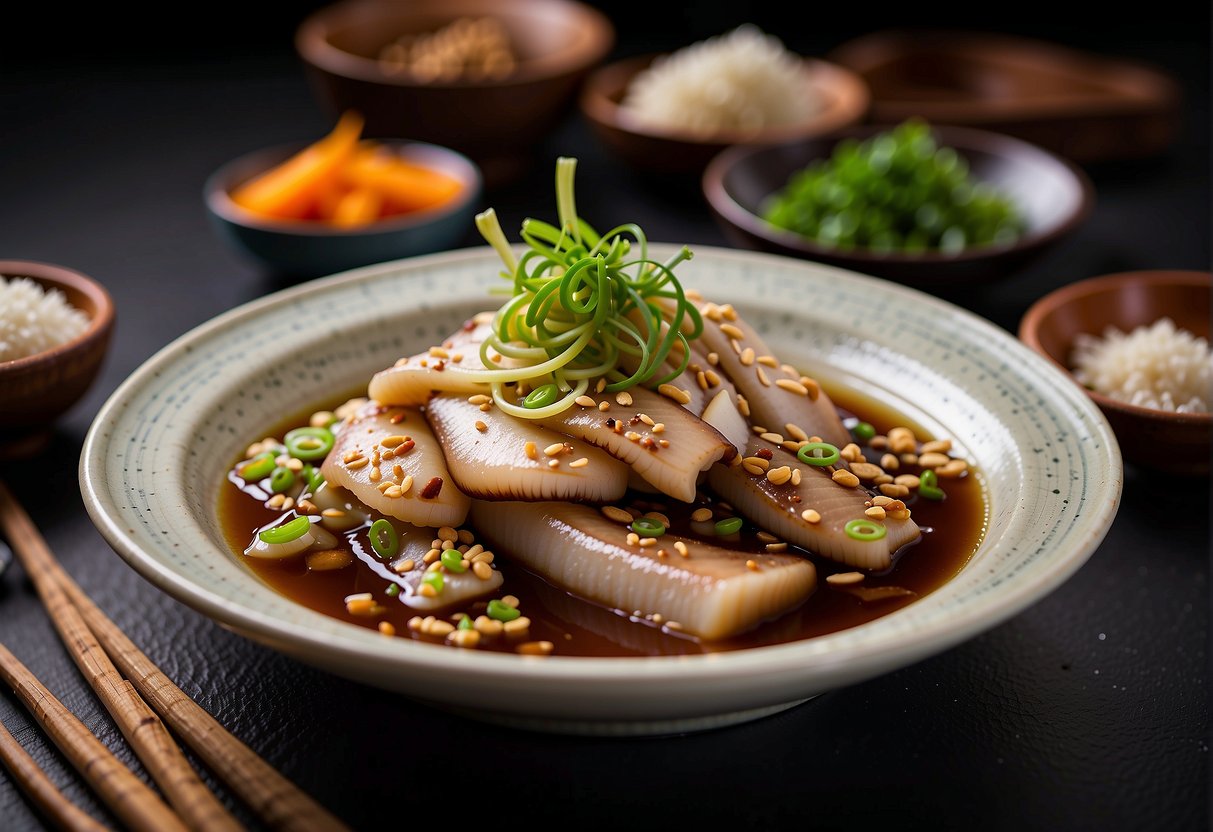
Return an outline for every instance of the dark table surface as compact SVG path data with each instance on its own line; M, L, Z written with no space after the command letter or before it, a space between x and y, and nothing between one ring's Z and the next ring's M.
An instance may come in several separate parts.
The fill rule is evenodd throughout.
M86 27L55 47L56 62L27 40L8 53L0 81L0 256L57 262L99 277L117 300L118 320L112 351L95 389L56 426L54 444L38 461L0 463L0 470L75 578L168 676L257 751L355 828L414 824L427 807L446 813L455 828L495 826L828 828L1037 829L1204 829L1209 821L1208 653L1209 494L1208 479L1175 483L1129 466L1116 522L1087 564L1064 586L1012 620L940 655L750 724L678 737L619 740L530 734L458 718L321 672L245 640L152 588L114 555L90 522L76 486L76 464L91 418L120 381L169 341L212 316L286 285L228 251L207 223L198 194L214 167L252 148L319 135L328 127L289 49L290 15L273 18L224 50L197 47L128 53L131 38L98 45ZM1165 66L1184 82L1187 101L1183 131L1173 148L1153 159L1087 166L1099 194L1095 213L1071 239L1006 282L974 288L956 300L1012 332L1031 301L1051 288L1092 275L1141 268L1209 269L1208 53L1206 8L1203 19L1051 29L1049 38ZM539 153L541 176L488 193L508 230L526 215L551 213L549 161L562 154L579 156L578 205L587 216L634 219L656 240L726 245L697 194L666 191L615 166L572 112ZM16 567L0 578L0 637L118 756L138 767L119 733L66 654L24 574ZM677 45L759 16L758 8L721 3L657 32L625 15L618 52ZM114 823L9 692L0 693L0 718L72 798L104 822ZM39 830L44 824L8 777L0 772L0 830ZM825 50L867 29L817 27L803 48ZM226 24L214 15L198 22L202 36L218 33Z

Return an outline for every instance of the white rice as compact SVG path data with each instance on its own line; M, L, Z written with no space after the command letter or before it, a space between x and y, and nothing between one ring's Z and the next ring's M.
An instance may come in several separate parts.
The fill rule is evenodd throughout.
M1139 406L1167 411L1201 413L1208 412L1213 401L1213 355L1206 340L1178 327L1170 318L1162 318L1149 326L1139 326L1127 334L1114 327L1107 328L1101 338L1085 333L1076 337L1071 360L1075 377L1088 388L1117 400Z
M639 124L650 129L665 129L707 136L725 130L750 130L792 124L805 120L821 106L806 83L801 58L785 48L778 38L764 33L752 24L745 24L727 33L701 41L659 58L633 79L620 105Z
M57 289L45 290L42 285L26 277L7 278L0 274L0 362L10 361L36 354L61 345L80 335L88 326L89 320L86 314L68 303L63 293Z

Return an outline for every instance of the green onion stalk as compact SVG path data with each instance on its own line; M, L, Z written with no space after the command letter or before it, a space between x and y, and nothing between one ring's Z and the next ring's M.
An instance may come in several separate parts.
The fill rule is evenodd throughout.
M502 258L505 268L501 275L512 282L512 295L495 314L491 335L481 344L480 355L495 404L512 415L535 420L563 412L601 378L603 392L615 393L639 385L655 388L680 376L691 359L689 341L699 337L703 328L701 314L687 298L673 270L693 254L686 245L664 262L650 258L644 231L635 224L623 224L601 235L577 215L573 187L576 158L560 157L556 169L558 227L529 217L522 223L521 236L527 248L516 258L491 207L475 217L478 230ZM520 388L543 393L519 400ZM494 351L503 358L500 366L489 358Z

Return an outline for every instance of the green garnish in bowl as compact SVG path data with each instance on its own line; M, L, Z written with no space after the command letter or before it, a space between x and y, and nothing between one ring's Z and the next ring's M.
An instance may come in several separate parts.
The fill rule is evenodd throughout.
M488 372L494 403L504 411L523 418L539 419L564 411L595 382L602 392L618 392L637 385L656 387L677 377L687 366L691 353L688 343L702 333L702 318L674 275L675 266L693 256L686 245L664 262L649 258L647 236L637 224L623 224L601 235L576 214L573 184L576 160L565 156L557 159L556 184L559 227L529 217L522 223L521 238L528 248L516 258L491 208L476 216L477 228L500 255L506 268L502 275L513 283L513 294L494 316L493 333L481 346L481 358ZM492 350L519 366L500 367L489 359ZM517 402L518 386L542 394ZM512 395L506 386L517 385Z
M914 119L864 140L845 139L838 143L828 158L815 161L791 176L784 188L771 196L764 207L762 216L772 225L795 232L821 245L841 250L864 249L879 253L956 253L975 246L1008 245L1020 237L1025 229L1023 217L1011 200L987 183L975 180L964 158L952 148L939 145L926 122Z

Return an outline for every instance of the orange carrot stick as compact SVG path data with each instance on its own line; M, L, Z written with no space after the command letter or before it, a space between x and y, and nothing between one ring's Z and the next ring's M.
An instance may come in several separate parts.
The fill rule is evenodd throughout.
M379 152L359 152L349 159L345 172L346 179L352 186L377 190L384 196L387 208L394 214L427 208L444 203L456 197L462 187L459 181L442 172L407 161L391 153Z
M333 209L331 221L334 226L347 228L366 224L381 218L384 199L379 191L369 188L354 188L340 198Z
M363 116L353 111L346 111L328 135L300 151L282 163L237 187L231 194L233 200L248 210L274 217L300 219L308 216L325 187L338 177L339 171L352 154L358 143L364 124Z

